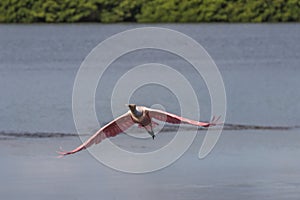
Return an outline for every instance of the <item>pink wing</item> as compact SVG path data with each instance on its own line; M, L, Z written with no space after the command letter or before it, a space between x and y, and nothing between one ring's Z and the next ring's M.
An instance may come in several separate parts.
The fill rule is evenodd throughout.
M214 126L218 124L219 124L218 121L219 120L221 116L217 117L216 119L214 116L211 122L200 122L192 120L178 116L177 115L166 112L160 110L152 109L147 109L149 112L149 116L158 120L170 123L177 124L183 123L185 124L189 124L197 126L205 127Z
M106 138L115 136L118 134L123 132L133 125L134 123L131 118L130 112L127 112L127 113L117 118L111 122L100 129L91 137L84 143L75 149L71 151L65 152L58 152L59 154L63 156L66 155L73 154L89 147L94 144L98 144L99 143Z

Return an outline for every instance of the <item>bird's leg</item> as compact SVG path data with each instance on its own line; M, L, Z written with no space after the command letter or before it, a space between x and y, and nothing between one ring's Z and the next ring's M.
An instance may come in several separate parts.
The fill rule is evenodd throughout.
M150 130L149 131L148 126L144 126L144 127L148 133L152 136L152 137L154 141L155 135L153 131L151 123L149 126L150 126Z
M155 135L153 131L152 123L150 123L150 125L153 141L155 137Z

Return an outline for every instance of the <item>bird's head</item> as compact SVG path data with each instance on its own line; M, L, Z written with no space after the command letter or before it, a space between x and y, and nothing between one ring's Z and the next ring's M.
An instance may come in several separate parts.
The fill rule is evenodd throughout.
M133 113L136 109L136 104L126 104Z

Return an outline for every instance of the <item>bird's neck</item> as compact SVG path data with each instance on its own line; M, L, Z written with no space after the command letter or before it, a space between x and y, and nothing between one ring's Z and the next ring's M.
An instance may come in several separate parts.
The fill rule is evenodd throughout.
M136 117L140 117L144 114L136 108L132 110L131 109L132 114Z

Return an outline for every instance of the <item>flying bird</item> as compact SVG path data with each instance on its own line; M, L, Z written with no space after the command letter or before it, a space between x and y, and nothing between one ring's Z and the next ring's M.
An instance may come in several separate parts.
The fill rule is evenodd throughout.
M129 111L115 119L106 125L101 128L92 136L88 140L78 147L71 151L61 152L57 152L62 156L66 155L73 154L89 147L94 144L98 144L99 143L106 138L115 136L123 132L135 124L138 124L139 127L143 127L152 137L154 140L155 136L153 131L153 127L157 125L157 123L151 119L154 119L165 122L176 124L189 124L197 126L204 127L215 126L221 123L218 122L221 116L212 118L211 122L200 122L181 117L167 112L142 106L138 106L134 104L128 104Z

